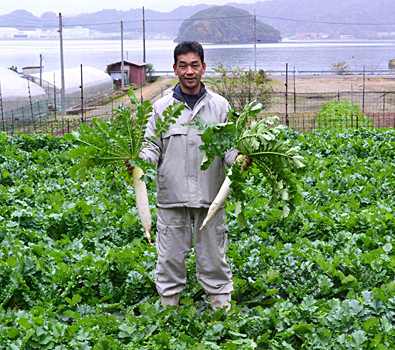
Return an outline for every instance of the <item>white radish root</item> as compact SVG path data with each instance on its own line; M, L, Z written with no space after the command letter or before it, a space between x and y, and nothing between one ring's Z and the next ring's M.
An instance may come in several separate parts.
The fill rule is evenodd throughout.
M136 200L139 216L149 243L152 247L151 237L150 235L151 229L151 215L150 211L147 191L145 182L140 179L143 174L143 170L138 167L134 167L133 172L132 179L133 179L136 197Z
M202 230L210 220L211 220L218 210L224 203L228 195L230 194L231 190L230 186L232 182L229 178L229 177L232 173L232 169L230 169L228 173L228 175L225 179L218 193L213 202L210 206L207 215L202 224L200 228L200 230ZM236 158L235 162L244 162L245 158L245 156L244 155L240 155Z

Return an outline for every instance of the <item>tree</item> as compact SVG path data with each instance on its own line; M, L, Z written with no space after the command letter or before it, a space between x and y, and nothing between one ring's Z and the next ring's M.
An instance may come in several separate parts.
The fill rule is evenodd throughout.
M331 63L331 70L335 72L335 74L344 75L349 69L350 68L349 65L347 65L345 60L343 59L342 61Z
M220 79L215 80L211 82L211 86L212 90L227 99L232 107L240 111L241 111L246 104L254 100L257 95L257 102L262 103L264 109L269 106L272 89L270 81L263 69L256 72L249 70L247 71L239 67L235 69L226 69L224 65L221 62L218 66L214 67L214 71L220 75Z
M153 64L149 63L147 63L145 67L146 67L146 76L147 76L146 80L147 82L151 82L151 81L153 74L156 71L153 68Z
M18 73L17 66L10 66L12 67L8 67L8 69L15 72L16 73Z

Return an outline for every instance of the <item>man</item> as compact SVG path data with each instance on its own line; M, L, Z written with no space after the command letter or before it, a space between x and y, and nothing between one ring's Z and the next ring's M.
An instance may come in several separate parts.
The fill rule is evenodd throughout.
M174 51L174 71L179 80L172 93L158 100L153 107L153 114L148 123L145 138L151 138L157 120L168 106L179 101L184 102L185 108L178 119L162 137L147 145L140 156L157 166L157 183L158 211L156 243L158 258L155 276L156 286L163 305L179 305L179 294L186 284L186 261L192 245L192 236L196 256L197 278L205 292L209 294L212 308L229 306L233 285L231 272L225 258L227 246L227 231L224 208L220 209L203 230L199 230L209 207L217 194L226 176L224 164L231 167L239 151L232 149L225 153L223 158L216 158L207 171L200 170L203 154L198 148L202 143L198 130L182 125L191 120L198 114L206 121L221 123L227 120L226 114L230 107L228 102L222 97L212 92L207 91L201 80L206 68L203 49L198 42L186 41L178 44ZM127 161L128 171L132 170Z

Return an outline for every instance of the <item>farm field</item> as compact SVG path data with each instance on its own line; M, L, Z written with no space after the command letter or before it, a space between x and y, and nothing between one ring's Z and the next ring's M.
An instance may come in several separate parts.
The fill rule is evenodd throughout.
M295 146L300 146L307 164L299 177L305 200L294 214L283 220L281 209L266 207L270 196L268 184L258 185L259 175L251 175L246 191L250 199L246 206L247 227L240 231L237 222L236 209L231 197L227 202L228 234L229 243L227 257L233 271L234 287L232 307L228 314L211 310L209 301L196 280L195 259L193 250L187 264L188 282L182 295L181 306L166 309L161 306L154 284L156 249L147 243L137 213L133 188L127 185L118 173L110 176L101 168L90 170L87 182L80 182L70 177L69 171L74 161L66 154L73 146L67 139L43 135L17 135L11 137L0 132L0 349L10 350L25 349L85 350L130 349L208 350L259 349L282 350L316 349L335 350L368 349L389 350L395 348L395 129L362 129L339 132L324 130L298 134L292 129L286 132ZM155 183L148 186L154 223L156 219Z

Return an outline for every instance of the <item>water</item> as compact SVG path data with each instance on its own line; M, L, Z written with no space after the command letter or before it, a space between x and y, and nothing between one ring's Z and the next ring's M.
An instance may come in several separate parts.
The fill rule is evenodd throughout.
M395 41L285 41L277 44L257 44L257 67L266 70L284 71L287 62L291 71L294 67L299 71L330 71L332 62L338 62L344 59L349 66L351 70L362 70L364 65L367 69L388 70L388 60L395 58ZM0 66L4 67L17 66L20 72L24 66L39 66L39 55L43 52L43 61L44 71L48 71L60 69L59 40L0 40ZM108 64L121 60L119 40L64 40L64 58L65 68L73 68L81 64L94 67L104 71ZM212 69L216 64L223 62L226 66L250 68L254 68L254 50L252 44L248 45L204 45L207 68ZM152 63L156 71L171 71L173 63L173 51L176 44L168 40L146 40L146 52L147 62ZM135 40L124 40L124 58L134 59L142 61L142 42Z

